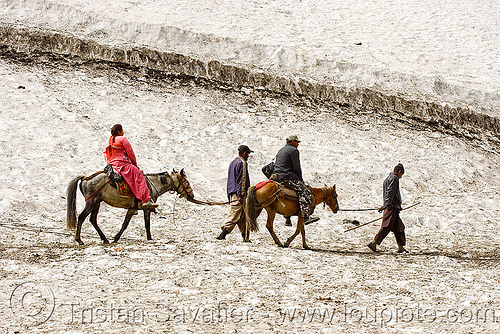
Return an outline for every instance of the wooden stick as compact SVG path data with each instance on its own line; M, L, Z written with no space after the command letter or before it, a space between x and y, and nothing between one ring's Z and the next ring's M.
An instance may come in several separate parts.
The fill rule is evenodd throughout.
M366 223L364 223L360 225L350 228L344 231L345 232L353 230L358 228L369 224L379 220L383 218L384 217L380 217L378 218L373 220ZM416 203L408 207L402 209L401 211L411 208L421 203L419 202Z
M364 223L360 225L350 228L344 231L345 232L356 229L360 227L364 226L379 220L383 218L384 217L380 217L378 218L373 220L366 223Z

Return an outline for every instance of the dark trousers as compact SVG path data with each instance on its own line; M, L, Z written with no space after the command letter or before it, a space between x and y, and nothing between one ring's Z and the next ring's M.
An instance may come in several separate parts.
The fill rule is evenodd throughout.
M399 215L399 210L394 209L392 210L385 209L383 213L383 217L382 226L377 234L374 239L379 246L386 236L392 231L394 234L398 245L405 246L406 244L406 239L404 229L404 225Z

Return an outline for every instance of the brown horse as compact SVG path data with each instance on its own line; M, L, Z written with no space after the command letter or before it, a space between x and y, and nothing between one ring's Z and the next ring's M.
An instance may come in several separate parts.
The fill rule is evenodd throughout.
M117 242L127 227L133 215L136 215L138 209L144 211L144 216L147 239L151 241L150 222L151 209L142 208L141 204L133 197L120 195L117 189L112 186L110 180L106 174L102 172L98 172L88 177L80 176L75 177L70 183L67 189L67 228L72 229L76 229L75 239L80 245L84 245L80 237L82 224L90 213L90 221L104 243L109 243L106 237L97 224L97 217L101 201L103 201L112 206L122 208L128 209L121 229L114 238L114 242ZM182 197L192 200L194 197L193 192L183 170L176 172L175 170L170 174L167 172L152 174L144 174L151 185L152 190L151 194L152 200L156 202L157 197L170 190L175 191ZM85 207L78 217L78 225L76 218L76 195L78 184L81 180L80 189L86 201Z
M299 210L298 199L295 191L286 188L282 185L274 182L269 182L256 191L255 186L249 188L246 202L247 230L252 231L258 231L257 218L264 208L267 212L267 222L266 226L276 244L281 247L288 247L300 231L302 236L303 248L308 250L305 237L304 220ZM298 215L297 227L295 233L288 239L284 245L280 242L273 229L273 222L277 213L287 216L291 216ZM311 213L318 204L323 203L329 206L334 214L339 210L335 185L331 187L326 186L322 188L312 188L313 197Z

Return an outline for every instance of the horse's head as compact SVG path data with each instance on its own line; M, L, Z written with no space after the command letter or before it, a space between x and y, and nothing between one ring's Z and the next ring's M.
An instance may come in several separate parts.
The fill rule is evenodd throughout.
M183 168L180 172L175 171L175 168L171 174L172 180L174 181L175 191L181 196L179 197L184 197L189 200L195 199L194 198L194 194L189 182L186 177L186 175Z
M323 191L325 195L325 199L324 203L329 206L331 210L333 213L337 213L339 209L339 206L337 198L336 187L335 185L331 187L327 187L325 183L325 188L323 188Z

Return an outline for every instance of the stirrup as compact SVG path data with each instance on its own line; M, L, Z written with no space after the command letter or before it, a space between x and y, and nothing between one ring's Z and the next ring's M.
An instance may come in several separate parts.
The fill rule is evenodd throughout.
M150 200L147 202L142 204L142 208L145 209L154 209L158 207L159 205L155 203Z
M304 218L304 224L306 225L319 221L320 218L316 217L306 217L308 218Z

